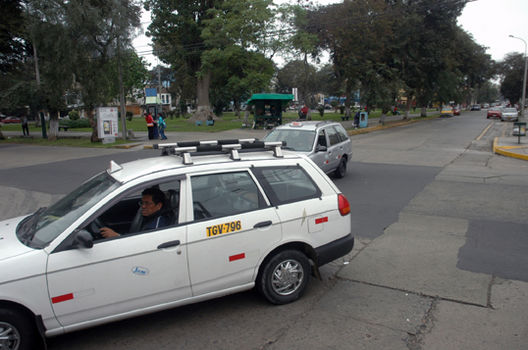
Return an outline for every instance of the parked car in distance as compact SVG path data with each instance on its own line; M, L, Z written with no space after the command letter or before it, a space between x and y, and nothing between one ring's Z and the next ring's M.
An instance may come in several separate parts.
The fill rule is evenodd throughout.
M457 116L460 115L461 110L460 107L461 106L457 106L453 107L453 114Z
M486 109L490 107L491 106L487 103L484 103L482 106L482 108Z
M501 115L501 121L518 121L518 112L516 108L508 107L504 107L506 108L502 108Z
M451 117L454 116L454 112L453 107L449 105L446 105L442 107L440 112L441 116L447 117Z
M3 118L1 121L2 123L7 124L21 123L21 119L20 118L8 116L8 117Z
M51 336L256 288L271 304L285 304L299 299L308 285L312 272L317 275L319 267L350 253L354 244L348 200L322 170L304 155L282 150L280 142L272 143L247 139L172 143L153 147L161 150L161 156L120 164L111 161L109 169L93 177L54 204L33 213L0 222L0 349L19 350L44 349L43 336Z
M487 112L487 119L494 118L501 119L501 117L502 113L501 108L497 107L491 107Z
M340 123L325 121L303 121L301 122L294 122L276 127L269 134L265 136L264 141L285 141L287 145L283 148L305 154L327 174L333 173L336 177L340 178L346 175L347 162L351 159L352 153L352 147L351 142L346 131Z
M475 105L472 105L470 110L473 111L479 111L481 110L481 106L477 104L473 104Z

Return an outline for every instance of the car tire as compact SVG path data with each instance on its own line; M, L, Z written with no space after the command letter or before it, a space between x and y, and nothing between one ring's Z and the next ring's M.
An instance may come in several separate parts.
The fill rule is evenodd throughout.
M35 324L23 313L13 309L0 309L0 336L0 349L9 349L27 350L39 348L39 344L37 340L37 330Z
M294 301L300 298L304 292L308 283L310 276L310 264L307 257L302 252L295 250L285 250L278 253L265 262L257 281L257 288L262 295L271 303L278 305L286 304Z
M339 178L343 178L346 174L346 159L344 158L342 158L338 166L334 172L335 177Z

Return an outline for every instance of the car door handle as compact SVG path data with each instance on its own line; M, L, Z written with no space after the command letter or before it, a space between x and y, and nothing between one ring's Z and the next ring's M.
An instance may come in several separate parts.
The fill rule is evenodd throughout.
M254 225L254 228L261 228L266 227L272 225L272 221L270 220L266 221L260 222Z
M162 249L176 246L180 245L180 240L173 240L175 241L171 241L160 244L157 248L160 249Z

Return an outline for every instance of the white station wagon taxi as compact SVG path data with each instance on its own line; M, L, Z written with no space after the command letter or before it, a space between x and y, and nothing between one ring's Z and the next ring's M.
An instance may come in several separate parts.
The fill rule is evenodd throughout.
M0 222L0 349L31 349L44 345L46 337L126 318L255 288L271 303L282 304L294 301L302 295L312 272L317 272L318 267L350 252L354 244L351 228L349 203L323 171L305 156L283 151L280 142L264 142L248 139L177 143L158 146L164 156L117 165L112 161L108 170L95 176L48 208L43 208L31 215ZM144 226L147 205L158 208L164 225ZM158 202L146 194L146 189L163 192L163 200Z

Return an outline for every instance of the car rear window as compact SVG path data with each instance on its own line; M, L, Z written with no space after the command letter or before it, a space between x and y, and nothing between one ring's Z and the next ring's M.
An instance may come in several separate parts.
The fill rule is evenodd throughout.
M317 198L321 196L321 191L306 172L299 166L290 166L286 167L271 167L257 168L253 169L257 177L268 195L272 205L277 206L283 204L295 202L313 198Z
M315 131L311 130L293 129L275 129L269 134L265 137L265 141L286 141L286 148L299 152L311 152L314 144L315 136Z

